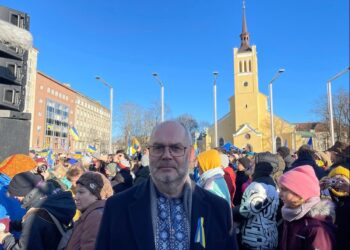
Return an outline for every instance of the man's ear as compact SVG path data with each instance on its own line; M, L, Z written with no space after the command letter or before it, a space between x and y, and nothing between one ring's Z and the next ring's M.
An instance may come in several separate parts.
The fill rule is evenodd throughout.
M190 159L189 157L190 162L194 162L196 158L195 153L194 147L192 145L190 148L190 157L189 155Z

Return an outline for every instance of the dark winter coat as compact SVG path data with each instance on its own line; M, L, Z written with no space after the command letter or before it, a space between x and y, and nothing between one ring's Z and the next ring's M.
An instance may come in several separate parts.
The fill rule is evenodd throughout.
M336 210L336 219L335 223L337 227L336 235L337 243L337 250L349 250L350 240L350 196L345 196L347 197L333 197L334 202L335 200Z
M95 202L84 211L77 222L75 222L73 230L72 235L68 243L66 250L93 250L95 246L97 236L101 220L102 219L103 209L105 205L105 200L99 200Z
M292 163L296 160L290 155L288 155L283 159L285 163L285 167L284 172L288 171L292 166Z
M22 234L17 242L12 235L5 237L3 245L5 249L17 250L21 249L32 250L56 250L61 237L61 235L53 221L47 212L48 210L58 221L67 226L71 221L75 213L76 207L71 192L66 192L60 191L59 193L53 194L43 199L38 203L33 205L27 212L23 218L22 226Z
M96 244L95 249L98 250L102 249L107 250L117 249L120 250L155 250L153 227L152 224L150 190L150 180L145 182L117 195L112 197L107 200ZM228 249L233 250L237 249L236 244L235 234L230 232L232 223L231 222L230 208L225 200L195 185L192 197L190 249L196 250L203 249L200 244L194 242L198 219L204 217L204 230L207 250L223 250Z
M292 167L287 169L288 168L285 168L287 172L288 171L297 167L305 165L309 165L313 167L314 170L316 175L319 180L324 177L327 176L327 172L316 164L315 160L313 159L311 155L305 154L301 156L292 163Z
M281 250L313 250L317 249L322 250L334 250L336 245L335 232L335 227L332 221L333 221L335 214L334 208L334 204L329 199L322 200L311 209L308 214L301 219L289 222L284 220L283 233L281 243Z
M242 187L244 183L248 181L249 177L245 174L245 171L237 171L236 174L236 189L233 202L235 206L237 206L241 204L241 200L243 195Z
M141 166L135 174L135 176L136 176L134 181L134 185L139 185L137 184L143 183L143 182L148 180L150 173L149 166Z

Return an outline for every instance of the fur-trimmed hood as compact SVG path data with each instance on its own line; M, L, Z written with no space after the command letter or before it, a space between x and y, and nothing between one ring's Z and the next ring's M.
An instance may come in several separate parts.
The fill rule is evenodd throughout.
M333 223L334 222L336 213L335 212L335 204L329 199L321 199L321 201L311 208L307 215L309 217L316 218L320 220L326 220L330 218L332 218Z

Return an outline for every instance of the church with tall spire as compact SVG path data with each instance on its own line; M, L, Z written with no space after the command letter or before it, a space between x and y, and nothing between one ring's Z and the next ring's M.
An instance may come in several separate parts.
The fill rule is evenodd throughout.
M234 94L229 99L230 111L223 117L218 119L218 145L223 145L229 142L239 148L245 148L257 152L268 151L272 152L270 113L268 105L268 97L259 91L258 65L257 50L256 46L250 44L250 35L248 31L246 12L245 0L243 0L242 15L242 31L240 35L240 48L233 48ZM275 141L276 149L280 146L287 146L292 149L296 149L302 143L295 130L295 126L287 122L274 114ZM205 148L211 148L215 147L214 130L212 126L208 131Z

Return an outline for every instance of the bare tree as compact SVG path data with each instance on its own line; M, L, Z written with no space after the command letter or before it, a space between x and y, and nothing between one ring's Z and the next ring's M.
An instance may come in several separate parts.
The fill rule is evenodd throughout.
M336 140L347 142L349 143L350 116L350 109L349 92L341 88L333 95L333 115L334 129L336 136ZM323 96L316 101L315 106L312 111L315 114L319 117L322 122L324 122L328 129L330 129L329 126L330 115L329 114L328 107L327 96Z
M190 132L193 138L194 138L195 134L196 131L197 133L199 126L197 120L191 115L187 114L183 114L179 116L175 119L177 120L186 126Z

